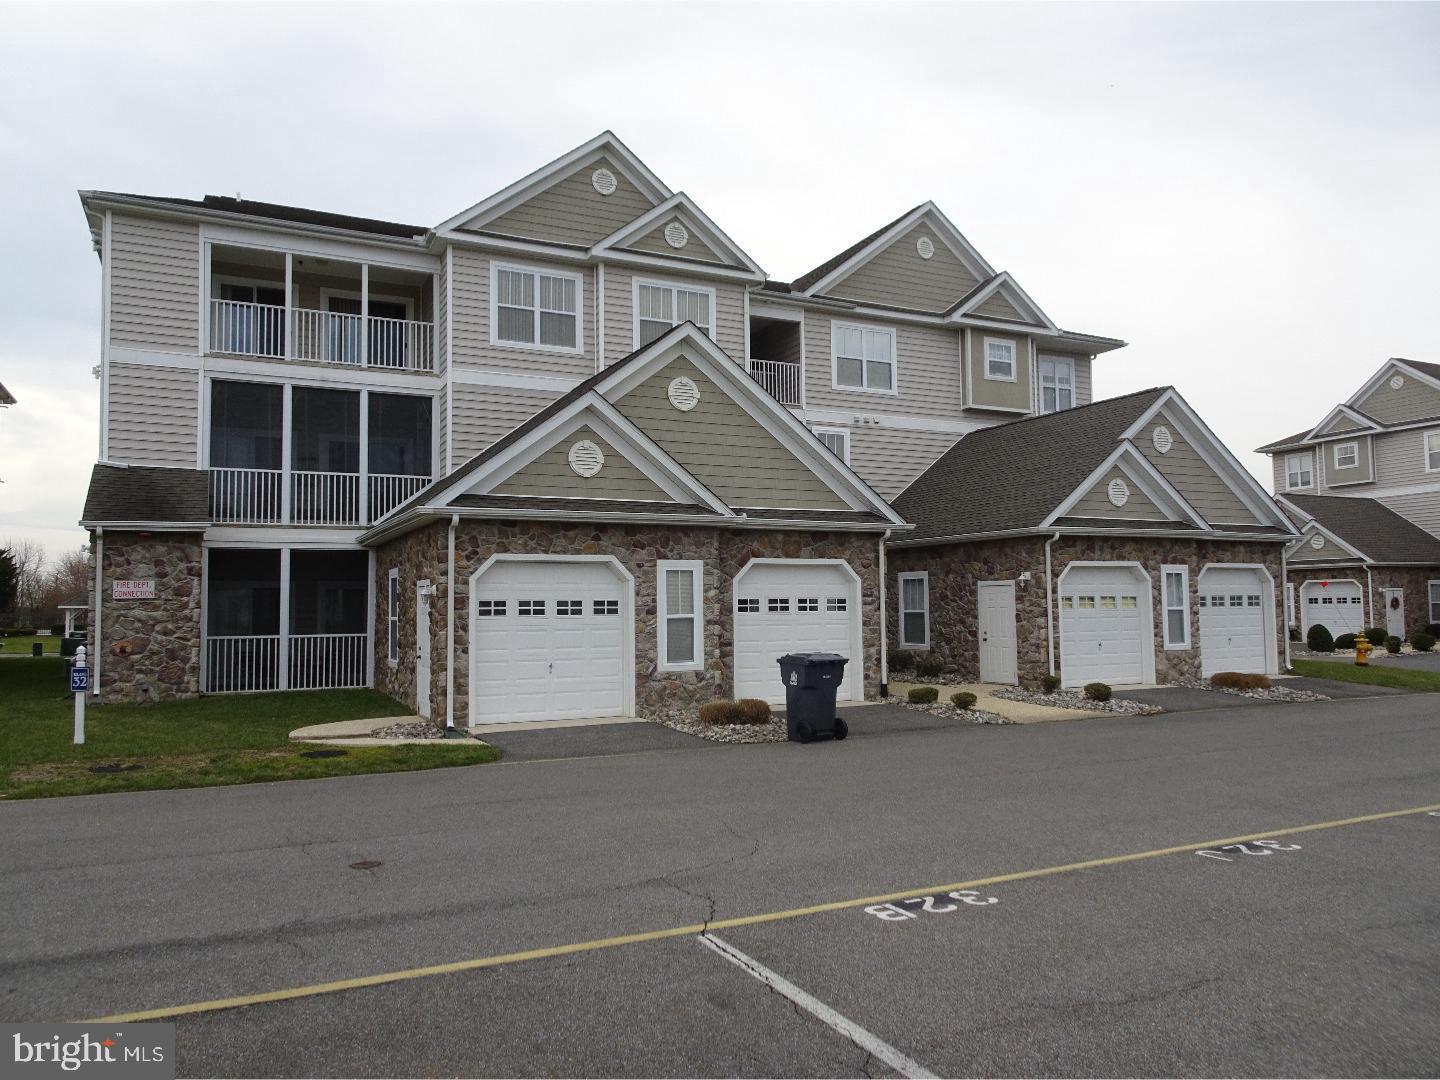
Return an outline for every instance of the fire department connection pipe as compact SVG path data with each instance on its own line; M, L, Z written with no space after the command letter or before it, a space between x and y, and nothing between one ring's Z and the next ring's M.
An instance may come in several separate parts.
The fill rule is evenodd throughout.
M454 626L455 606L454 602L455 588L455 541L459 518L459 514L452 514L447 535L447 554L448 558L446 603L447 607L446 628L447 650L446 679L446 733L455 733L454 716Z

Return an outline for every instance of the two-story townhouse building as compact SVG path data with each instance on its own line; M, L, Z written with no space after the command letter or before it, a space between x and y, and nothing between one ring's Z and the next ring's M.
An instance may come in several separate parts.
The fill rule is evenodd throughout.
M1384 362L1358 390L1309 429L1257 448L1272 459L1273 489L1302 532L1291 551L1287 590L1288 621L1303 634L1319 622L1336 634L1381 626L1400 638L1440 621L1440 550L1433 542L1440 537L1440 365L1393 357Z
M98 689L112 698L373 684L450 723L662 712L724 695L779 696L773 658L797 640L853 657L845 692L859 699L884 681L885 544L911 528L888 504L968 432L1088 404L1093 359L1123 342L1059 329L1008 274L990 266L932 203L919 206L790 283L775 282L686 194L673 192L608 131L433 228L213 196L198 200L84 191L81 198L102 264L101 447L82 521L94 536Z

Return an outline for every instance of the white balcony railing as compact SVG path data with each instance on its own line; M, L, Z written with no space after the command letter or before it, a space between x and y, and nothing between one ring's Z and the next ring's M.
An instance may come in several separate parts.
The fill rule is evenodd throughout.
M367 635L361 634L310 634L289 636L288 689L316 689L365 687L368 683L367 662Z
M286 333L286 308L276 306L212 299L210 317L210 352L300 360L397 370L428 371L435 370L435 335L433 323L299 308L291 309L291 333Z
M367 634L306 634L247 636L210 636L206 638L204 691L208 693L229 693L295 689L318 689L362 687L368 685L368 651ZM289 662L280 664L282 654Z
M370 474L369 479L369 521L374 522L411 497L430 483L430 477L389 474Z
M360 492L360 477L358 473L327 472L295 470L291 474L290 524L303 525L357 525L361 523Z
M206 640L205 692L213 693L266 691L282 688L279 669L280 635L260 636L209 636Z
M228 468L211 468L210 473L210 498L211 520L217 523L252 524L277 523L283 518L282 495L283 473L279 470Z
M802 405L801 386L801 365L794 362L758 360L752 358L749 362L750 374L763 388L784 405L797 406Z
M363 485L359 473L229 468L210 468L210 519L217 524L284 524L318 526L357 526L371 524L427 486L431 477L393 474L370 474ZM288 483L290 494L288 510L282 497ZM361 501L362 490L369 496L364 506Z

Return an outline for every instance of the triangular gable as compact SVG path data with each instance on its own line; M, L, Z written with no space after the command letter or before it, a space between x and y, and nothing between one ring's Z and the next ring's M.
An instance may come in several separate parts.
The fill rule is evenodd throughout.
M1393 357L1385 363L1346 404L1384 425L1391 425L1440 417L1440 380Z
M1052 331L1058 331L1058 327L1024 291L1008 272L1002 271L965 298L950 311L951 320L971 322L991 318L1023 322L1032 325L1043 326Z
M1349 406L1342 404L1333 409L1304 437L1304 441L1314 441L1323 439L1328 436L1346 434L1355 432L1381 430L1378 424Z
M1287 549L1287 560L1292 563L1317 562L1330 562L1353 559L1361 561L1369 561L1365 555L1316 521L1312 520L1303 527L1300 537ZM1317 537L1321 544L1316 546Z
M507 477L490 485L486 493L526 497L602 499L638 502L676 502L675 495L665 490L590 424L582 422L570 430L559 433L550 448L519 467Z
M717 226L685 193L680 192L640 215L597 243L591 251L591 255L613 257L619 252L631 252L646 256L693 260L747 271L758 278L763 278L764 271Z
M932 231L927 235L938 252L942 248L948 251L968 274L973 286L994 276L995 271L969 242L932 202L927 202L900 218L809 284L803 291L808 295L823 295L837 283L854 275L858 269L892 247L900 237L908 235L923 221ZM965 294L966 289L961 289L949 298L946 307ZM916 247L921 237L917 235L912 239L910 251L918 256ZM913 302L897 306L915 306Z
M1123 435L1157 468L1212 525L1219 527L1230 524L1272 526L1284 532L1294 532L1293 526L1268 492L1213 433L1177 391L1170 388Z
M942 233L931 221L923 219L896 236L884 247L825 289L825 295L892 307L900 307L939 313L948 310L958 298L974 290L979 284L974 269L945 243Z
M615 136L607 131L437 226L436 233L479 232L587 248L672 196L672 192Z
M1052 527L1058 519L1074 517L1101 518L1119 523L1129 520L1177 521L1204 531L1211 528L1202 514L1186 500L1182 493L1131 444L1121 441L1110 455L1066 497L1041 524L1041 528ZM1117 487L1112 498L1111 485L1117 483L1124 488Z
M872 488L820 442L815 434L755 382L744 369L692 324L684 323L606 372L595 386L615 407L740 514L747 508L870 512L899 526L905 523ZM671 388L676 379L690 379L699 398L683 384Z

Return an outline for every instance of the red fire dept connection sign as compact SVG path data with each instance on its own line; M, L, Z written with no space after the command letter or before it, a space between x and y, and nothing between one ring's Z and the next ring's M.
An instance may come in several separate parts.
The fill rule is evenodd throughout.
M154 579L138 580L114 580L112 587L112 598L116 600L139 600L154 599L156 595L156 588Z

